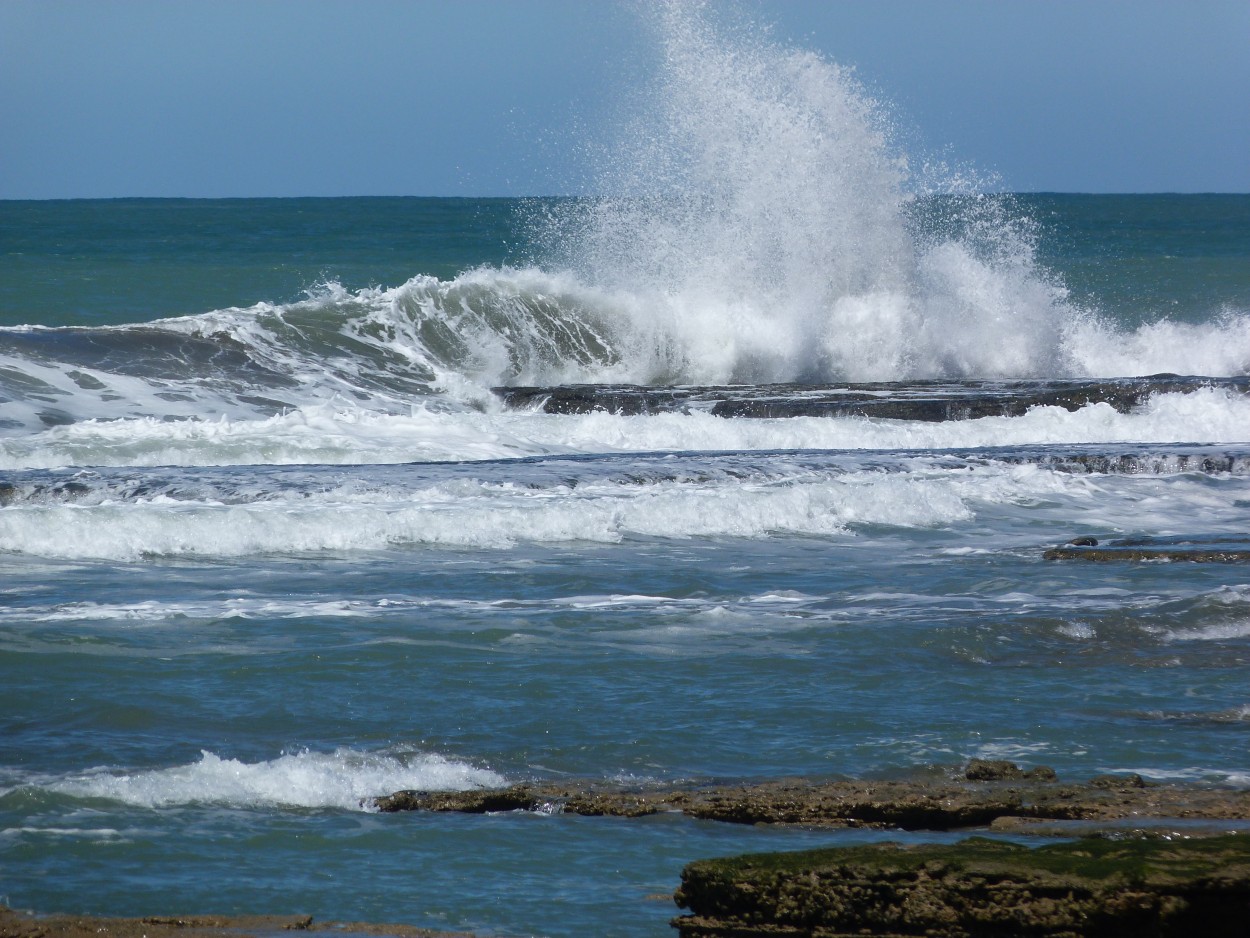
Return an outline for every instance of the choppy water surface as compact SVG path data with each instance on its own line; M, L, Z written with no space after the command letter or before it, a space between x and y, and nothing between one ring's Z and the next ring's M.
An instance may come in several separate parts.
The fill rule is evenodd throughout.
M1044 562L1042 550L1077 535L1245 535L1250 493L1250 196L988 196L909 175L878 108L838 66L674 8L656 16L663 66L601 168L602 199L526 201L394 199L2 204L0 219L0 902L43 910L129 914L302 911L324 918L400 921L503 935L664 935L680 866L696 857L900 835L735 828L674 818L374 815L361 801L402 788L456 789L559 777L637 783L955 772L971 756L1049 764L1068 777L1127 770L1158 779L1250 785L1250 572L1238 564ZM813 403L869 381L873 400L999 395L967 420L931 420L820 411ZM1038 387L1167 373L1196 377L1139 380L1139 396L1039 403ZM664 408L543 408L554 394L610 394L621 383L668 395ZM732 397L800 416L727 416L714 402ZM552 388L511 406L506 388Z

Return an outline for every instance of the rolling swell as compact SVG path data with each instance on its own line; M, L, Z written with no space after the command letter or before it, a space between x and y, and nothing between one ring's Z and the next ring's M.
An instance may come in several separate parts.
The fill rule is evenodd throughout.
M648 379L656 376L645 368L624 366L609 311L585 301L562 279L539 271L471 270L449 282L422 275L397 288L347 291L336 284L326 284L303 301L286 305L265 303L137 325L95 328L18 327L0 330L0 399L5 405L4 429L36 429L89 419L214 417L261 418L311 405L338 402L381 412L404 413L417 401L455 406L486 394L484 387L500 381Z
M696 386L733 384L737 371L693 367L678 331L643 321L644 296L594 290L570 275L528 270L474 269L449 282L420 276L399 287L350 292L331 284L300 303L221 310L197 316L122 327L4 329L0 361L0 397L5 405L0 430L34 430L92 419L264 418L324 403L400 415L416 405L455 409L490 407L491 392L511 407L529 406L541 399L546 413L653 413L701 409L722 416L856 415L918 420L1019 414L1036 405L1078 406L1104 400L1123 413L1150 395L1211 386L1246 392L1245 370L1226 369L1227 377L1209 379L1161 375L1093 382L1080 371L1018 378L993 372L941 374L922 379L862 382L834 372L818 381L767 383L752 390ZM1086 342L1088 348L1141 347L1143 363L1173 358L1218 366L1203 348L1238 349L1228 323L1214 323L1177 334L1158 328Z

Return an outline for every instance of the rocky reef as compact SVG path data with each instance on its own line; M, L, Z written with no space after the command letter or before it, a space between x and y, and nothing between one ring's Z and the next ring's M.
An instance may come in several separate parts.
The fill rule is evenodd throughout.
M655 387L636 385L562 385L542 387L500 387L492 389L507 407L539 409L551 414L577 414L598 411L627 415L703 410L722 417L769 418L804 416L864 417L935 422L993 416L1019 416L1036 406L1057 406L1072 411L1093 403L1106 403L1120 412L1127 412L1159 393L1189 393L1201 388L1218 387L1237 393L1250 393L1250 378L1243 376L1221 378L1162 375L1100 380L927 380L829 385L785 384L749 386Z
M666 786L632 790L600 784L525 784L503 789L456 792L401 791L372 802L381 811L539 812L634 818L665 811L729 823L882 828L918 831L984 830L1011 836L1079 838L1032 848L979 836L955 844L875 845L698 861L687 866L674 899L691 913L673 920L682 938L847 938L861 936L949 938L1220 938L1250 935L1250 790L1151 783L1135 774L1104 775L1077 782L1060 780L1047 766L1024 768L1008 761L972 760L957 776L871 781L773 780L750 785Z
M597 784L523 784L507 788L449 792L402 791L373 800L370 805L384 812L415 810L484 813L504 811L535 811L593 816L637 817L664 812L679 812L694 818L746 824L795 824L836 827L868 827L942 831L978 827L1043 833L1046 822L1082 823L1093 827L1131 823L1141 826L1165 826L1169 820L1250 820L1250 790L1149 784L1136 775L1101 776L1082 782L1063 782L1046 766L1023 770L1009 762L973 760L958 778L923 778L911 780L847 781L773 780L750 785L718 786L660 786L643 789L628 789Z
M381 811L536 812L590 816L640 817L665 811L730 823L937 831L972 829L1031 839L1051 835L1064 839L1034 848L978 836L953 844L881 844L697 861L686 866L674 900L690 913L672 921L682 938L920 938L1224 938L1250 935L1250 790L1150 783L1136 774L1102 775L1083 781L1064 781L1045 765L1023 768L1008 761L974 760L956 774L878 781L785 779L738 785L667 785L633 789L596 782L565 784L537 783L459 792L402 791L368 802ZM401 938L447 938L446 934L400 925L316 922L307 916L167 916L126 919L20 913L0 906L0 938L157 938L272 937L283 931L329 931Z
M1048 560L1081 560L1101 562L1179 561L1209 563L1250 563L1250 535L1225 536L1213 535L1188 536L1140 536L1102 540L1089 536L1078 537L1067 543L1044 551L1044 558Z
M686 866L675 900L692 914L673 920L681 938L836 938L855 935L1002 938L1103 938L1199 938L1229 938L1250 934L1250 838L1236 835L1184 841L1090 838L1033 848L975 837L953 845L872 845L701 861Z

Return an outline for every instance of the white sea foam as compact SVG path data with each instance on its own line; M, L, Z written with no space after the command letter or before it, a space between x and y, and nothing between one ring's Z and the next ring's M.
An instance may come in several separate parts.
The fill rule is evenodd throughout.
M601 413L561 415L521 412L452 411L413 405L406 414L385 414L355 406L316 406L258 420L221 418L163 421L151 418L86 422L52 428L23 437L0 439L0 470L76 466L360 464L477 460L571 453L836 449L922 449L1070 443L1159 442L1229 443L1250 441L1250 398L1220 389L1202 389L1189 394L1159 394L1133 413L1121 414L1106 404L1092 404L1072 413L1060 407L1036 407L1020 417L992 417L939 423L851 418L724 419L703 413L624 416Z
M361 801L405 789L459 790L506 785L505 778L492 771L430 753L379 754L340 749L330 753L304 751L257 763L246 763L204 751L197 762L168 768L122 773L112 769L100 769L45 783L40 787L76 797L106 799L149 808L201 803L224 804L241 807L289 807L362 809Z
M1250 619L1237 621L1216 623L1190 628L1169 629L1161 634L1164 639L1170 641L1223 641L1244 639L1250 636Z
M1250 373L1250 314L1230 310L1211 322L1199 324L1181 323L1163 320L1146 324L1132 331L1116 330L1094 319L1077 320L1069 325L1066 343L1071 352L1075 372L1084 375L1147 375L1161 373L1208 375L1241 375Z
M712 601L703 597L676 597L627 594L607 594L527 599L477 599L395 595L365 600L328 600L296 601L273 597L237 597L207 601L146 601L134 603L75 602L46 605L0 605L0 623L22 627L53 623L80 623L96 626L114 624L124 628L151 626L172 626L234 620L318 619L369 620L430 611L450 612L453 617L480 615L494 617L502 610L519 612L543 612L553 607L583 610L630 613L642 610L683 615L706 609ZM743 596L732 604L754 614L772 611L787 613L821 601L821 597L784 591Z
M130 559L146 556L236 556L281 552L384 549L390 547L432 545L472 548L505 548L521 542L548 543L575 541L614 543L628 537L759 537L780 534L839 535L852 525L873 524L928 526L968 519L970 512L956 493L941 485L917 486L900 474L862 473L830 480L784 484L740 482L702 485L668 481L646 486L593 484L539 490L467 481L431 487L400 500L364 496L346 500L334 495L233 505L179 502L168 498L94 505L58 505L10 508L0 512L0 539L9 549L48 557Z
M0 607L0 622L23 623L114 623L137 626L208 620L297 618L311 616L326 618L365 618L394 611L395 607L436 605L437 601L352 600L290 601L268 598L232 598L222 600L169 602L154 600L126 603L76 602L48 606L12 605Z
M1236 787L1250 787L1250 770L1225 770L1202 767L1191 767L1170 769L1151 767L1113 767L1099 769L1100 772L1119 775L1136 774L1145 778L1166 781L1172 780L1184 782L1215 783L1224 784Z
M1012 740L1000 740L979 745L971 757L990 760L1026 760L1043 756L1053 748L1050 742L1027 742Z
M68 464L93 459L106 464L180 462L180 452L197 441L220 448L224 461L345 461L358 435L385 437L393 459L442 458L461 438L453 418L456 411L497 411L489 386L572 382L693 383L764 380L1023 375L1243 374L1250 370L1250 317L1231 314L1201 325L1156 323L1125 334L1085 315L1050 326L1052 351L1045 355L1015 341L1039 330L1001 289L987 291L1012 309L997 334L963 313L928 327L942 342L854 297L827 301L840 313L780 319L779 304L743 285L735 288L732 315L698 289L696 297L670 283L592 286L587 278L612 279L612 273L559 274L532 270L473 270L445 283L421 276L400 287L347 293L339 287L289 307L260 306L110 330L216 344L227 341L267 369L268 378L236 364L144 378L143 356L117 356L136 370L46 360L63 330L47 330L40 356L0 354L0 369L18 377L2 414L9 431L0 467L20 468L24 449L51 444L62 447ZM432 424L445 417L425 438L405 439L405 417ZM266 456L265 436L272 432L280 438L276 456ZM30 441L14 439L13 427L34 435ZM813 352L832 341L840 351ZM750 338L725 334L738 328Z
M349 404L311 406L261 419L214 418L166 421L150 417L103 421L95 420L55 427L25 437L0 440L0 469L14 469L68 466L102 466L364 464L487 459L534 455L547 451L524 436L514 435L508 422L473 413L458 414L415 405L404 415L383 413Z
M1098 636L1096 630L1091 626L1085 623L1077 622L1066 623L1057 627L1056 631L1065 636L1076 640L1085 641L1094 639Z
M231 504L167 497L66 504L57 501L12 505L0 511L0 542L10 551L51 558L133 560L152 556L231 557L268 554L434 547L499 550L520 544L615 543L628 539L759 538L791 535L842 538L879 526L905 528L958 527L989 511L1000 521L1068 524L1076 511L1085 526L1107 531L1133 530L1165 533L1196 524L1217 533L1237 524L1227 513L1229 499L1247 493L1250 480L1235 476L1214 487L1204 476L1107 476L1067 473L1031 464L986 464L974 468L919 465L906 472L788 469L686 480L634 478L527 484L464 477L405 489L347 483ZM145 610L135 606L119 614L141 616Z

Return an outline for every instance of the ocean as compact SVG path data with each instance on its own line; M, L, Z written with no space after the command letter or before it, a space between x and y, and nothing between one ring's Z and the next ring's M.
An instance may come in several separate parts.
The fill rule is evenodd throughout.
M1042 552L1077 536L1243 535L1250 506L1250 294L1250 195L991 194L898 152L880 106L835 63L677 11L665 23L663 65L647 100L599 162L593 197L129 200L0 203L0 903L43 911L120 915L301 912L323 919L399 922L503 936L666 935L680 868L693 859L749 851L948 835L737 827L667 815L633 820L519 813L477 816L375 813L367 799L401 789L465 789L537 779L647 784L953 775L974 756L1050 766L1074 780L1112 771L1201 784L1250 786L1250 570L1241 564L1054 562ZM956 402L940 415L871 409L914 400ZM1070 385L1097 390L1087 401L1047 402L1037 396Z

